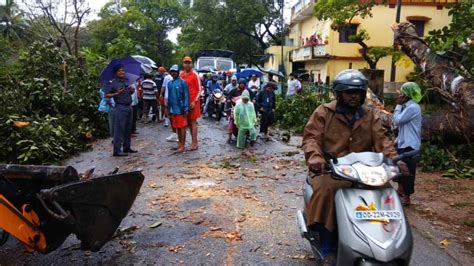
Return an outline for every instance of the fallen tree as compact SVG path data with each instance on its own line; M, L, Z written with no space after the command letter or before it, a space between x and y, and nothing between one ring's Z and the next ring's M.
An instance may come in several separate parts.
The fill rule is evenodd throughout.
M451 136L462 136L468 141L473 138L474 119L471 115L474 109L474 82L467 71L454 59L436 54L430 48L426 42L417 35L414 25L407 22L392 25L395 36L395 48L402 51L411 58L414 63L422 69L421 76L427 83L431 85L433 90L437 92L443 100L447 102L452 108L436 115L424 117L424 122L423 129L428 131L428 135L441 134Z

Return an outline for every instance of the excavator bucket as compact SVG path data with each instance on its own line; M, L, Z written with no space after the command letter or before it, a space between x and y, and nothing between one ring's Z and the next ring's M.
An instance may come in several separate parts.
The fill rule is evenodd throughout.
M38 200L47 213L63 226L54 228L50 226L46 233L50 236L50 240L54 239L55 233L58 237L58 243L50 243L49 249L54 249L62 243L62 236L65 230L75 234L80 241L82 249L97 251L108 241L111 239L122 220L126 216L139 192L144 179L143 174L139 171L135 171L113 175L98 177L83 181L77 181L42 190L37 195Z

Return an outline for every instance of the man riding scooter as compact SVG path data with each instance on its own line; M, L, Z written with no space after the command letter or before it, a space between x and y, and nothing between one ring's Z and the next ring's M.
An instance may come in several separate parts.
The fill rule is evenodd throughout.
M213 96L214 91L218 90L222 91L222 89L220 84L218 81L218 77L217 75L213 75L211 80L208 80L206 86L206 87L208 91L208 95L204 109L204 116L209 115L208 112L209 106L213 100L212 94Z
M327 155L334 157L339 157L347 155L352 152L362 152L367 151L380 152L389 158L395 158L397 154L391 142L385 135L385 131L380 120L371 109L365 107L364 105L368 83L362 73L356 70L349 69L340 72L336 77L332 86L337 100L319 106L309 119L304 130L303 143L303 149L311 177L311 185L314 192L311 197L309 204L307 216L307 224L319 233L321 245L320 253L323 258L323 265L334 265L336 261L336 221L334 199L337 190L351 187L352 183L348 181L333 179L327 172L328 168ZM398 162L402 171L407 171L406 165L402 162Z

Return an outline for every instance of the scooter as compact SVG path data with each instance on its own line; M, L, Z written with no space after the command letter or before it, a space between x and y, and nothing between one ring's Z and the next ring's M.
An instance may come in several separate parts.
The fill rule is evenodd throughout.
M396 163L403 159L417 156L420 151L412 151L403 154L392 160L387 158L381 153L367 152L351 153L343 157L330 159L329 163L330 171L328 172L333 178L353 182L352 187L337 190L335 197L335 202L337 225L338 244L337 249L337 265L409 265L413 247L413 239L409 223L404 213L401 202L397 193L393 188L384 186L390 181L401 177L400 171ZM313 192L311 184L311 178L319 178L315 176L308 176L304 183L304 211L297 210L297 222L301 236L309 241L313 252L317 261L322 262L320 250L319 234L312 226L308 225L307 218L309 203Z
M222 117L222 116L226 116L226 114L224 114L224 107L226 100L226 99L223 93L220 89L217 89L213 91L209 97L212 97L207 110L210 117L214 114L215 114L216 120L219 122Z

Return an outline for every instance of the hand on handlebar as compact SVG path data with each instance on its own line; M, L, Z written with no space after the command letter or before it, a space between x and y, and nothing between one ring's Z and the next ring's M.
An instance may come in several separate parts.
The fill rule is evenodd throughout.
M327 172L328 168L328 164L325 162L318 162L316 163L312 163L308 165L309 170L314 173L319 174L323 174Z

